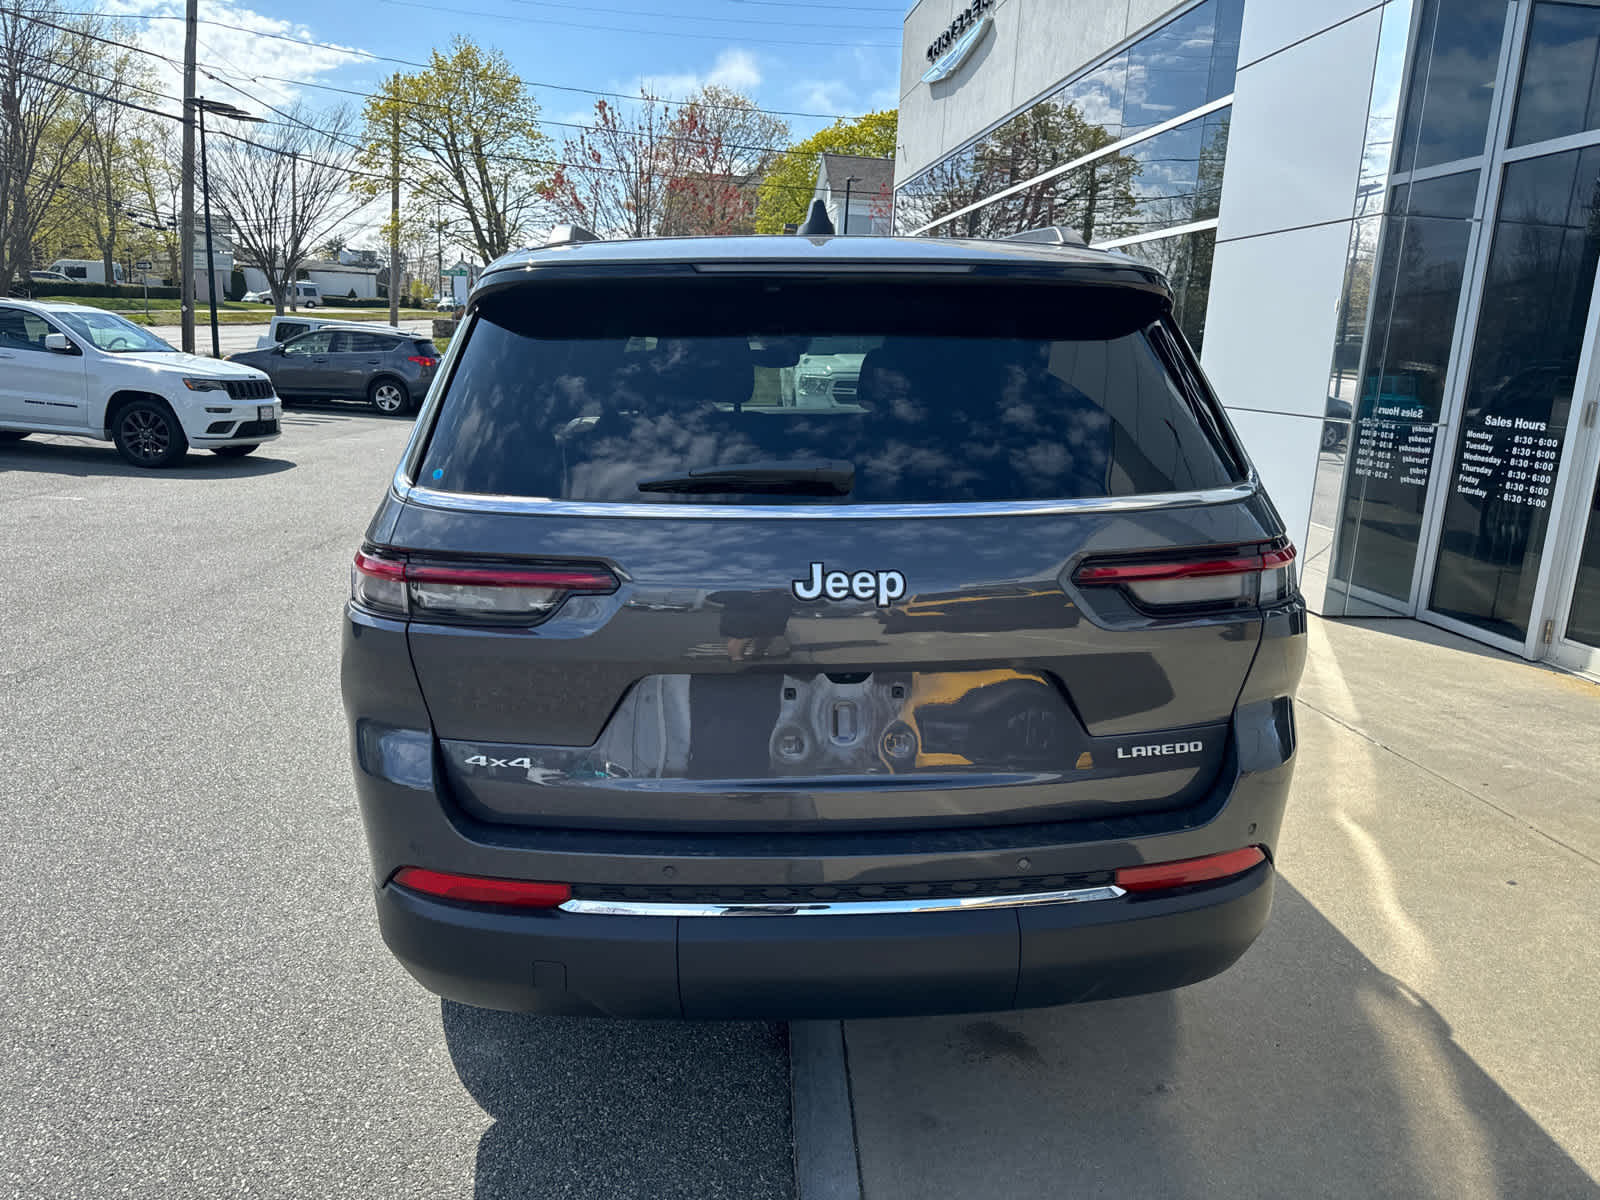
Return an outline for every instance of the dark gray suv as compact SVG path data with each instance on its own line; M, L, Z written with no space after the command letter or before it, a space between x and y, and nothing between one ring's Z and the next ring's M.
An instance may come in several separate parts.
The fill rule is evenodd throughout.
M304 334L272 347L233 354L229 359L267 372L278 395L286 401L298 399L333 399L364 400L380 412L390 416L410 412L421 403L436 373L440 356L431 341L378 327L368 330L334 326Z
M789 237L596 242L512 254L486 269L400 465L355 559L343 641L343 688L382 936L428 989L469 1004L512 1010L640 1016L800 1018L995 1010L1097 999L1187 985L1227 968L1264 927L1296 738L1291 697L1303 664L1305 620L1285 531L1174 322L1165 281L1125 257L1066 246L923 239ZM853 389L818 389L814 343Z

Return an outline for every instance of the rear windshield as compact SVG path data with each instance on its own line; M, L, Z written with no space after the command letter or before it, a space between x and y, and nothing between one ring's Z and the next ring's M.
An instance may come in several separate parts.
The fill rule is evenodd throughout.
M486 298L473 322L423 457L418 482L445 491L604 502L845 504L1023 501L1182 491L1222 486L1239 478L1203 401L1177 383L1178 353L1155 297L1139 293L1094 295L1064 288L984 289L976 287L835 284L733 284L617 289L525 288Z

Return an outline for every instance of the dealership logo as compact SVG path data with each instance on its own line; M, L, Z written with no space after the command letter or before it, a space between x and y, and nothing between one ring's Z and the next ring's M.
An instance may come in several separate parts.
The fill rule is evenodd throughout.
M931 83L947 78L960 68L981 40L993 20L988 12L995 0L973 0L928 47L927 56L930 66L922 77L922 81Z

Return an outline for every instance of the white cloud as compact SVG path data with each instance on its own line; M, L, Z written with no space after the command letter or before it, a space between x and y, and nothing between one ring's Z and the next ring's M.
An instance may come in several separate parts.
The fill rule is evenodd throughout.
M751 94L764 79L756 54L733 46L719 52L709 70L650 75L625 83L613 83L611 90L630 95L637 95L641 87L669 100L681 99L708 85L720 86Z
M311 27L266 15L229 0L212 0L206 6L198 37L197 58L202 72L197 78L197 91L251 109L251 100L280 107L295 100L303 90L282 80L317 82L320 76L350 64L369 61L354 48L335 46L307 46L260 35L274 34L303 41L320 41ZM183 24L181 20L130 20L136 44L181 64L183 49ZM107 16L141 16L182 17L183 5L177 0L108 0L102 7ZM151 57L150 64L156 73L156 90L172 96L182 95L181 67ZM240 28L225 28L206 20Z
M730 48L720 52L708 79L711 84L747 92L757 87L762 81L762 75L754 55L749 51Z
M850 88L836 79L814 79L797 82L799 105L803 108L823 113L845 113L850 107Z

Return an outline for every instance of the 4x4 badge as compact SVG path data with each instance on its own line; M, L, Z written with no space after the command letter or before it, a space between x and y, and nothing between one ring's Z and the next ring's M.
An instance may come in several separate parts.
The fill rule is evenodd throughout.
M792 593L801 601L814 601L820 599L843 600L851 598L862 601L875 601L878 606L886 607L894 600L906 595L906 579L902 573L894 570L884 571L861 570L851 573L827 570L822 562L812 562L809 566L809 578L792 580Z

